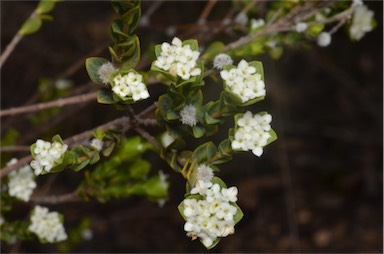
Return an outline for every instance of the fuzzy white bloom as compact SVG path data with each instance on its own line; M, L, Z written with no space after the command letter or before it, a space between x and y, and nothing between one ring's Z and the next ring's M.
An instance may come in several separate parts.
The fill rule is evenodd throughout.
M256 72L256 68L248 64L245 60L241 60L238 65L237 68L233 68L229 70L224 70L220 72L221 77L225 82L227 88L233 93L239 96L243 103L256 98L265 96L266 93L264 81L261 79L261 75Z
M359 5L357 4L353 14L352 23L352 24L349 30L350 35L352 39L356 40L360 40L365 34L365 33L369 32L373 29L372 25L373 15L374 17L374 12L368 9L367 6L363 5Z
M265 23L264 19L251 19L251 29L256 29L264 25L265 25Z
M48 208L43 207L36 205L31 216L31 223L28 228L32 232L36 234L39 238L46 241L50 243L62 241L67 239L67 235L60 219L59 213L55 212L49 212Z
M217 70L222 70L224 66L228 65L232 65L233 64L233 60L232 59L229 55L224 53L219 53L221 54L216 55L214 59L213 64L214 68L219 69Z
M295 28L296 32L300 33L304 32L307 28L308 27L307 23L303 22L298 22L295 26Z
M92 147L96 149L97 151L101 151L104 143L102 140L95 138L91 140L90 147Z
M128 97L129 98L131 97L134 101L138 101L143 99L147 99L150 96L146 86L142 81L143 79L142 75L134 72L130 72L128 73L123 75L119 74L117 75L113 78L112 91L116 94L123 99Z
M192 239L200 238L205 247L209 248L218 237L225 237L234 233L234 217L237 212L237 208L233 204L237 199L237 187L222 188L217 184L212 184L210 181L198 180L196 186L191 190L191 194L199 194L204 198L199 200L193 198L184 200L183 205L184 209L183 214L186 218L186 222L183 228Z
M206 182L210 182L214 176L214 174L212 168L205 164L200 164L197 168L196 179L198 180L202 180Z
M317 44L322 47L328 47L326 46L330 45L331 41L331 34L327 32L322 32L318 35L317 40Z
M272 120L272 116L268 114L261 115L259 114L254 115L248 110L242 117L238 119L237 123L236 123L238 127L234 135L234 139L231 144L231 145L234 150L251 151L255 155L259 157L263 154L263 148L267 143L268 140L271 136L269 132L271 128L270 124Z
M100 66L100 67L97 73L98 73L99 78L101 79L103 84L108 84L109 82L109 76L113 73L118 71L118 70L111 62L107 62Z
M235 18L234 22L243 26L245 26L248 22L248 17L244 12L240 12Z
M73 83L71 80L63 79L59 79L55 81L54 85L57 89L62 90L66 89L70 87L72 87Z
M184 124L192 127L197 125L198 120L196 114L196 108L194 105L190 104L185 106L184 107L179 113L181 118L180 121Z
M39 139L35 143L36 145L34 149L35 156L35 160L31 161L30 165L35 171L35 175L40 175L42 171L49 172L54 166L58 165L59 161L67 150L69 145L59 143L59 142L55 141L52 143Z
M154 61L154 65L160 69L167 71L174 77L178 76L184 80L187 80L194 76L200 75L202 70L195 65L197 65L196 61L198 60L200 53L199 51L192 50L189 45L182 45L182 41L178 38L174 37L171 44L166 42L162 43L160 56Z
M15 171L13 171L7 176L9 177L8 188L9 195L18 199L28 202L33 191L36 187L35 177L31 168L29 165L27 165ZM16 162L12 159L8 165L14 164Z

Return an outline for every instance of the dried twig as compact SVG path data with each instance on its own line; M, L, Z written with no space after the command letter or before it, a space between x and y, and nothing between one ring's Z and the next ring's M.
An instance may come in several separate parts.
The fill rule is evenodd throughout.
M76 104L80 103L87 102L96 98L96 92L90 92L92 93L85 94L57 100L45 103L41 103L33 105L25 106L16 108L12 108L0 111L0 117L24 113L29 113L38 111L54 107L62 107L68 105Z

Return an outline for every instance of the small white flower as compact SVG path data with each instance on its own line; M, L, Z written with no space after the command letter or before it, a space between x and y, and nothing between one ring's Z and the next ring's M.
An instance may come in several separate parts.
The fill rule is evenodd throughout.
M225 188L224 187L221 191L221 193L226 200L231 202L235 202L237 201L237 197L238 191L237 187L231 187L227 189Z
M166 133L165 131L161 137L161 142L164 148L166 148L175 141L175 139L167 130Z
M181 118L180 121L184 124L192 127L197 125L198 120L196 114L196 108L194 105L190 104L188 105L186 105L179 113Z
M246 25L248 21L248 17L244 12L240 12L235 18L234 22L243 26L245 26Z
M214 176L214 174L212 168L205 164L200 164L197 169L196 178L197 180L201 180L207 182L211 181Z
M29 165L27 165L15 171L13 171L8 175L9 179L8 186L9 187L8 191L10 196L15 197L26 202L29 201L30 197L31 196L33 191L36 187L36 183L34 179L35 177L31 168Z
M50 243L62 241L67 239L67 235L64 228L59 215L57 212L49 212L48 208L43 207L39 206L35 206L34 210L31 217L31 223L28 228L32 232L36 234L40 239L43 239Z
M251 29L256 29L264 25L265 25L265 23L264 19L251 19Z
M233 64L233 60L232 59L228 54L221 53L217 55L216 55L214 59L213 64L214 68L219 69L217 70L222 70L224 66L228 65L232 65Z
M330 45L331 41L331 34L327 32L322 32L318 35L317 40L317 44L322 47L328 47L326 46Z
M103 147L104 142L102 140L95 138L91 140L90 147L92 147L96 149L97 151L101 151Z
M113 73L118 71L118 70L111 62L107 62L100 66L100 67L98 71L98 75L100 79L101 79L103 84L108 84L109 82L109 76Z
M352 39L356 40L360 40L365 34L365 33L369 32L373 29L372 25L373 15L374 17L374 12L368 9L367 6L363 5L359 5L357 4L353 14L352 23L352 24L349 30L350 35Z
M304 32L307 28L308 27L307 23L303 22L298 22L295 26L295 28L296 32L300 33Z

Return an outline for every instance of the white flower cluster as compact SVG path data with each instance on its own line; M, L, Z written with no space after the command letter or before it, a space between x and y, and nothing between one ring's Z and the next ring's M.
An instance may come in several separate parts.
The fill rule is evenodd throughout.
M198 120L196 114L196 108L194 105L190 104L188 105L186 105L179 113L181 118L180 121L184 124L192 127L197 125Z
M234 233L234 224L235 226L234 216L237 212L237 208L230 203L237 202L237 197L238 191L236 187L225 188L221 188L219 184L210 182L207 182L200 180L191 191L191 194L198 194L204 197L206 199L199 200L192 198L183 200L184 208L183 213L187 220L184 226L184 229L193 240L199 237L208 249L218 237L225 237Z
M27 165L15 171L13 171L8 175L9 179L8 186L8 192L10 196L15 197L26 202L28 202L33 191L36 187L37 186L34 177L35 177L30 166L28 165ZM17 160L16 159L12 159L7 165L11 165L17 162Z
M113 78L112 91L120 97L122 98L131 97L134 101L138 101L142 99L146 99L150 96L146 86L142 81L143 79L142 75L139 74L134 72L128 72L130 73L124 75L118 74Z
M48 208L43 207L39 206L35 206L34 210L31 217L31 222L32 222L28 228L31 232L35 233L39 238L45 240L50 243L62 241L67 239L67 235L60 219L59 213L55 212L49 212Z
M350 35L352 39L359 40L364 36L364 34L372 30L373 29L372 24L372 20L374 15L373 11L369 10L366 6L361 4L361 5L357 4L355 9L354 12L352 20L352 24L349 30Z
M296 22L295 28L296 32L300 33L304 32L307 28L308 27L307 23L303 22L298 22L297 24Z
M190 45L182 45L182 41L176 37L172 41L172 45L166 42L162 43L160 56L155 60L154 65L159 68L163 70L168 71L174 77L178 76L184 80L187 80L191 78L191 76L196 76L200 75L202 70L196 66L196 62L199 57L200 53L199 51L195 51L190 48Z
M56 141L52 143L39 139L36 142L36 147L34 148L34 152L36 156L34 160L29 164L35 171L35 175L40 175L43 170L48 172L56 165L58 161L63 155L67 150L68 146L66 144L62 144Z
M269 132L271 128L270 124L272 120L272 116L270 114L266 114L262 115L258 114L253 115L249 110L243 116L243 117L238 119L237 123L236 123L238 127L234 135L234 139L231 144L232 148L235 150L240 150L247 151L251 150L253 154L259 157L263 154L263 147L267 144L267 140L272 136Z
M247 102L258 97L265 96L266 93L264 81L261 79L261 75L258 73L256 73L256 68L248 64L245 60L241 60L238 65L237 68L233 68L229 70L224 70L220 72L221 78L225 81L226 85L230 90L232 92L240 97L243 103Z

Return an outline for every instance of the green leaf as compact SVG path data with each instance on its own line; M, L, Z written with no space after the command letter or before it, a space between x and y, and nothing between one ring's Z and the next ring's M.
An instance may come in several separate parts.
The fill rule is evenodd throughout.
M193 39L188 39L190 40L186 40L182 42L182 46L189 45L191 50L195 51L199 51L198 43L197 40Z
M212 118L206 111L205 114L205 122L210 125L213 125L221 123L221 120L220 119Z
M201 163L206 161L210 161L216 154L217 153L217 149L213 142L208 142L201 145L195 149L192 155L192 160L193 160L200 164Z
M57 134L52 137L52 142L57 142L61 144L65 144L64 143L62 139L59 134Z
M113 99L113 94L114 94L110 89L104 88L100 88L97 92L97 101L102 104L113 104L117 102Z
M224 43L223 43L219 41L214 41L216 42L211 43L208 47L205 52L202 56L202 59L205 61L211 61L213 60L215 56L223 52L225 46Z
M235 203L231 203L231 205L235 206L237 209L236 215L235 213L233 220L234 218L235 225L242 219L244 215L242 211L239 206Z
M102 152L105 157L108 157L112 152L115 146L115 143L112 143L112 144L104 149L103 152Z
M36 13L41 14L47 13L53 10L54 6L55 8L56 1L52 0L40 0L40 1L35 11Z
M136 160L129 168L129 174L131 178L136 179L145 179L150 171L151 169L151 165L148 161L140 159L138 160Z
M42 24L42 20L37 16L33 16L35 17L31 17L26 20L18 32L19 34L23 35L27 35L32 34L39 30Z
M171 110L169 111L168 111L166 115L166 119L172 121L172 120L176 120L180 119L180 115L176 112Z
M192 128L193 134L195 138L199 138L203 137L206 132L205 128L202 126L195 126L193 127Z
M91 80L95 83L100 85L103 84L103 83L99 76L98 71L100 67L104 64L108 62L108 60L100 57L89 57L91 58L87 58L85 63L86 67L86 69Z
M277 141L277 135L276 133L272 128L269 132L269 134L272 136L267 140L267 144L265 145L267 145L275 141L276 139Z

